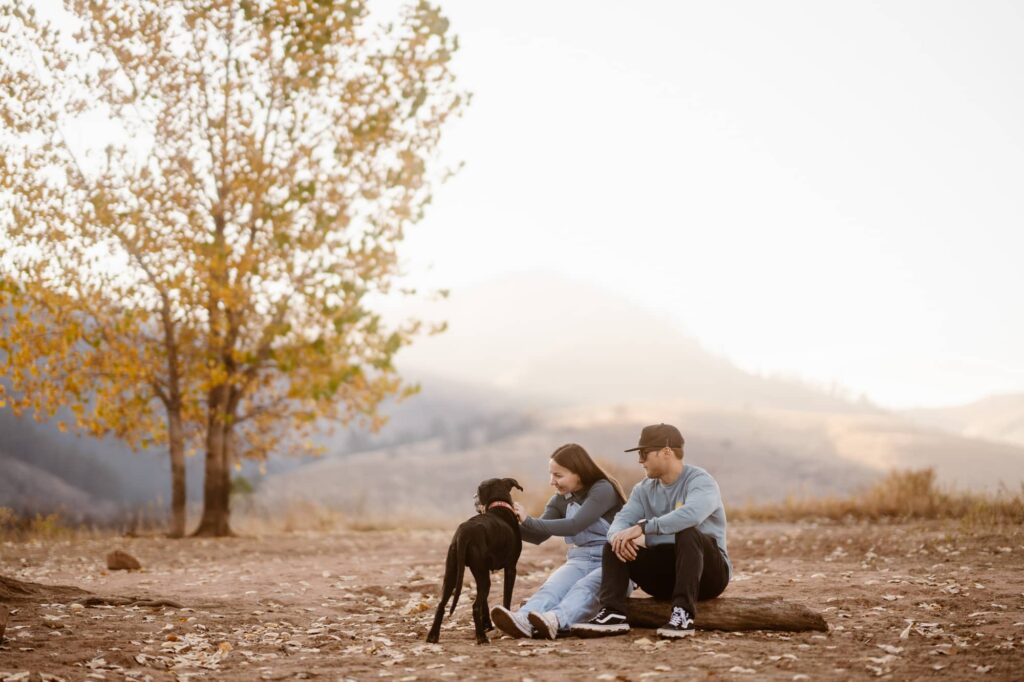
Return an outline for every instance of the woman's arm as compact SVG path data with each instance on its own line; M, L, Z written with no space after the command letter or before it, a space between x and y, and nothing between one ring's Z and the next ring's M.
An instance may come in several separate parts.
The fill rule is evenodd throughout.
M527 530L547 533L548 538L552 535L561 536L569 536L577 534L590 526L618 503L618 497L613 487L607 480L602 480L593 484L584 502L574 517L549 519L543 517L539 519L527 518L522 525L523 530Z
M539 544L550 538L552 534L534 526L528 526L526 522L537 521L528 516L520 526L522 539L533 544ZM557 495L550 498L540 519L558 519L563 518L563 514L559 508L557 502Z

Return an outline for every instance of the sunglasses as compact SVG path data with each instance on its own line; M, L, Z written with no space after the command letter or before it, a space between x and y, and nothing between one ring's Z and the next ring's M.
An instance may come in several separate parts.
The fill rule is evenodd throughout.
M650 454L660 451L663 448L657 447L651 448L643 449L638 451L639 462L642 463L646 462L647 459Z

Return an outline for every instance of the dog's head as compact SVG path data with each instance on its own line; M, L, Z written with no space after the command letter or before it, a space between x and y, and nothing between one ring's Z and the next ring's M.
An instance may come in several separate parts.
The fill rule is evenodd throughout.
M522 491L522 487L515 479L509 478L493 478L481 482L478 488L476 496L475 503L479 512L485 511L492 502L502 501L512 504L511 493L512 488L517 488Z

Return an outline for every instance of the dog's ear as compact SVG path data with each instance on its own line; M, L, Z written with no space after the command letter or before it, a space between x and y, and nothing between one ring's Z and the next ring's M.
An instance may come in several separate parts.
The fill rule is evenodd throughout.
M508 487L509 491L514 487L520 490L520 491L524 491L523 487L519 484L517 480L510 478L504 478L503 481Z

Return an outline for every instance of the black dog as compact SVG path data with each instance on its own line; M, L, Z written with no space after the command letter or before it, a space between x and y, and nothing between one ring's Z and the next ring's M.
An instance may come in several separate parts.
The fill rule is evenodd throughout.
M524 490L516 480L509 478L486 480L480 484L477 494L478 503L482 508L482 513L460 524L453 537L448 551L441 597L427 641L434 643L438 642L445 606L454 591L454 597L449 614L453 613L462 590L465 566L469 566L477 586L477 595L472 609L477 643L481 644L489 642L484 631L492 629L487 601L490 587L490 571L504 569L504 607L510 608L516 573L516 564L523 548L519 524L513 509L510 493L513 487Z

